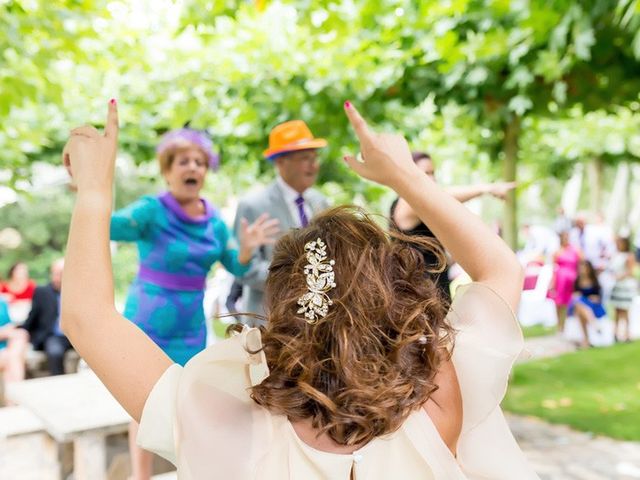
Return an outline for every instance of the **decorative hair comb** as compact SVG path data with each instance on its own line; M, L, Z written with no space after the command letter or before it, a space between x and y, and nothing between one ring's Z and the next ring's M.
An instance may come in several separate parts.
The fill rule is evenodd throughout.
M320 317L325 317L328 312L328 307L333 304L332 300L328 297L327 292L336 287L333 266L336 262L332 259L327 261L326 244L319 238L315 241L309 242L305 245L306 257L309 263L304 267L304 271L308 288L308 292L299 298L297 302L300 307L296 313L304 313L306 321L310 324L315 324Z

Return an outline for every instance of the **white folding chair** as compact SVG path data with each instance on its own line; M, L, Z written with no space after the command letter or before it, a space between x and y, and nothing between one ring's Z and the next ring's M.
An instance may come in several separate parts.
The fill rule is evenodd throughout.
M557 315L554 302L546 296L553 277L553 266L549 264L541 266L534 289L530 290L526 290L522 291L518 314L519 321L522 326L529 326L538 324L542 324L546 326L553 326L557 324Z

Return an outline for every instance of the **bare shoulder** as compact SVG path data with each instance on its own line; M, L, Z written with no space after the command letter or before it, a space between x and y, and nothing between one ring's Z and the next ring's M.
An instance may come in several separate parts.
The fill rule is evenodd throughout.
M424 408L434 424L444 442L455 456L457 443L462 427L463 413L462 398L455 368L451 360L447 360L441 364L440 368L435 378L435 382L439 388L424 405Z

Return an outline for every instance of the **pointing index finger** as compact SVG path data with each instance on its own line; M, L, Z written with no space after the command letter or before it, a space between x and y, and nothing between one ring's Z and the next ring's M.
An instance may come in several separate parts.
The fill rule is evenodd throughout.
M358 137L361 143L369 141L371 137L371 132L366 122L351 102L346 101L344 105L346 114Z
M112 98L109 102L108 109L107 119L104 132L104 137L110 138L117 139L118 133L118 117L117 104L116 100Z

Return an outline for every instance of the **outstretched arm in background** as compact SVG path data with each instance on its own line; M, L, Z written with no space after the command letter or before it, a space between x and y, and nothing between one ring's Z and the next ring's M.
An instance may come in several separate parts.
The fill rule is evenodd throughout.
M515 182L495 182L475 185L443 187L443 190L457 200L463 203L486 194L490 194L496 198L501 199L505 199L507 194L517 186ZM420 218L406 200L401 197L398 200L392 219L399 228L403 230L409 230L415 228L420 222Z

